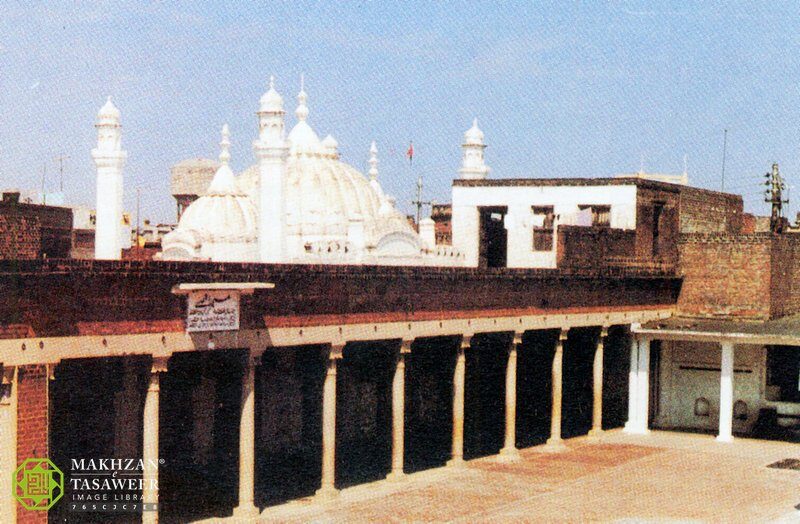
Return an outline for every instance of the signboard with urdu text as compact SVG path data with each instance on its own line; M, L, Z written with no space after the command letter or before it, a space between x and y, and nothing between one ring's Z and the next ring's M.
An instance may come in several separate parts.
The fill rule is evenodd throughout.
M239 330L240 292L232 290L199 290L190 292L188 296L187 322L186 327L187 332L201 332Z

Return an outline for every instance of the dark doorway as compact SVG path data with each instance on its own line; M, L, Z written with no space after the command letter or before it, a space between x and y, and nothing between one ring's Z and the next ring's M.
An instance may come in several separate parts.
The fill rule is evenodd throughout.
M453 378L457 346L460 341L457 337L418 339L414 342L411 353L407 358L406 370L405 435L405 472L413 472L443 466L450 458L452 442L452 410Z
M472 340L472 346L466 352L465 408L464 427L464 458L468 459L497 454L503 445L505 418L505 373L508 356L507 351L512 335L507 333L491 333L475 336Z
M149 361L146 357L64 360L55 368L54 377L49 389L50 420L49 433L49 457L65 474L65 493L63 499L48 512L49 522L66 522L75 518L69 503L77 500L70 488L71 460L122 458L138 459L142 457L141 436L142 418ZM141 522L141 513L115 513L81 512L81 522L102 523L111 521L126 523ZM141 491L129 493L137 497L141 496Z
M551 370L556 342L559 334L559 330L537 330L524 333L522 347L518 351L517 394L517 446L521 448L544 444L550 435L552 392L551 388L552 380Z
M665 203L661 202L656 202L653 207L652 228L652 253L653 257L657 257L661 255L660 243L661 223L661 219L664 209Z
M493 268L506 267L507 263L507 231L505 228L505 217L507 213L507 207L479 207L480 218L479 241L479 267L486 268Z
M591 427L592 419L593 395L592 375L594 354L599 333L599 328L574 328L569 331L568 338L564 345L563 364L562 434L563 438L568 438L587 434Z
M624 326L611 326L609 330L604 346L603 383L603 429L609 429L621 427L625 424L628 414L628 385L629 377L631 337L628 328Z
M159 457L165 461L159 472L159 486L160 520L164 522L182 522L204 518L230 516L238 501L239 434L242 380L246 350L226 350L215 352L177 353L170 358L168 371L161 376L160 410L160 436Z
M394 355L398 347L398 341L372 341L346 344L343 356L338 365L337 381L336 460L336 488L342 488L385 478L390 469L391 457L391 381L394 369Z
M256 504L262 508L313 494L319 488L321 479L322 391L326 369L327 349L319 346L305 346L269 350L263 354L256 378L256 450L257 464L256 487Z

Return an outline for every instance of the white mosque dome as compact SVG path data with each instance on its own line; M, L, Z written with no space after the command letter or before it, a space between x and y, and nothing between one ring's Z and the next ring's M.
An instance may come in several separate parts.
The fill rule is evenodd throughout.
M363 174L351 166L334 158L296 153L289 156L286 165L285 207L288 234L309 237L345 237L350 219L359 216L364 220L366 245L377 245L383 235L393 232L401 232L416 236L413 230L399 211L393 208L388 213L386 204ZM239 188L254 195L257 189L259 173L258 165L253 165L239 176Z
M297 123L283 139L283 112L278 110L279 95L268 92L262 97L259 114L261 137L255 144L257 155L264 154L279 158L282 183L279 187L281 197L279 206L270 201L272 186L259 187L262 180L269 185L275 175L274 164L255 164L236 177L229 166L227 128L224 129L220 165L203 195L186 208L175 231L164 237L162 259L197 259L249 261L265 260L264 245L277 234L283 235L274 261L287 262L319 261L326 263L418 263L425 246L404 215L396 209L393 199L384 193L378 181L377 150L374 142L370 148L369 179L358 170L339 159L337 141L330 134L322 142L308 122L307 95L302 87L298 96ZM280 218L270 215L280 208ZM265 203L274 207L258 208ZM206 181L210 173L205 170Z
M252 199L238 186L234 174L229 165L230 156L229 151L228 128L225 124L222 133L220 164L205 194L190 204L183 213L176 229L163 238L163 258L204 258L216 260L240 260L243 255L253 256L257 245L257 232L258 214Z

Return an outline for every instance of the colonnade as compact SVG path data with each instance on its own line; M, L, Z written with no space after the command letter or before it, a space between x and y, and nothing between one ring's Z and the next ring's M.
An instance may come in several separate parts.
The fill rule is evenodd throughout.
M256 517L259 512L255 502L256 440L255 407L255 375L265 348L250 348L242 376L241 410L239 439L239 469L238 502L233 515L238 518ZM337 367L343 356L344 343L329 345L322 394L322 435L321 482L315 496L322 500L336 497L336 423ZM391 381L391 417L392 421L391 442L391 468L387 480L402 480L405 448L405 370L407 358L412 352L413 339L398 341ZM474 333L466 333L460 336L452 380L452 449L448 466L458 467L464 463L464 424L466 373L466 355L472 349ZM168 372L168 358L154 358L150 369L143 413L143 458L145 464L159 464L159 416L160 390L162 374ZM498 459L508 461L519 460L519 453L516 444L516 420L518 351L522 344L523 331L513 333L508 346L505 376L505 423L503 443ZM555 346L552 367L552 380L551 433L544 450L558 451L564 448L561 435L561 416L564 344L568 336L568 329L561 329ZM607 328L603 327L595 349L592 435L602 431L602 361L603 341L607 334ZM158 507L158 468L145 468L143 483L143 503L145 507ZM158 510L143 512L143 523L158 523ZM8 396L0 407L0 421L8 401Z
M650 391L651 345L652 339L644 337L635 337L631 339L630 358L629 385L629 418L625 425L624 431L633 434L647 434L649 430L650 408ZM720 442L733 442L734 380L734 343L723 341L720 345L720 384L719 425L716 440Z

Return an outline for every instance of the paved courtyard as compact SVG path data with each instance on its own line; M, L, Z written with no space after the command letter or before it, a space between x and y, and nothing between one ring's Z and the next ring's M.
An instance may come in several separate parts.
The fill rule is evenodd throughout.
M732 444L717 443L711 436L654 431L648 436L629 436L613 430L594 442L582 437L567 441L569 449L561 454L546 454L539 448L522 449L520 462L502 464L494 457L470 461L462 468L441 468L407 476L399 482L384 481L343 490L337 500L323 503L308 498L267 509L260 516L260 522L513 522L800 522L800 513L793 506L800 504L800 470L767 469L768 464L787 458L800 458L800 445L784 443L738 439Z

